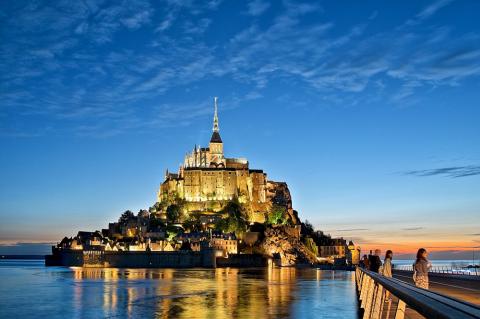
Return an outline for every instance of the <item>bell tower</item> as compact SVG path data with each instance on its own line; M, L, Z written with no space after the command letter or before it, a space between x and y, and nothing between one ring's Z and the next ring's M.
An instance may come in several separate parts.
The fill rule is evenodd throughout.
M224 166L223 143L219 133L218 107L218 99L216 96L214 99L214 112L213 127L213 131L209 145L210 161L210 166L216 167L220 167Z

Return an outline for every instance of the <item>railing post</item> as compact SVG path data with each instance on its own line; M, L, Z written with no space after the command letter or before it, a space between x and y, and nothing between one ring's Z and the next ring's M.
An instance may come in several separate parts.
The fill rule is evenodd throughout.
M365 309L366 295L367 297L368 283L368 276L366 275L363 276L362 284L362 288L360 297L361 303L361 308Z
M365 304L367 296L368 291L369 277L368 275L364 274L363 273L362 280L362 286L360 294L361 306L363 308L365 308Z
M374 301L373 312L372 310L371 318L378 319L382 318L381 317L382 309L383 305L384 293L384 289L382 285L377 283L376 288L376 292Z
M403 319L406 317L405 313L407 306L413 311L417 312L423 316L429 318L480 318L480 307L470 305L454 300L446 300L445 296L438 294L434 294L427 292L394 278L387 278L368 270L358 269L357 274L357 278L359 292L359 296L364 319L378 319L384 317L388 318ZM432 267L432 271L442 272L447 271L452 272L454 271L444 266ZM388 306L384 301L387 294L394 296L398 303L389 299ZM478 273L477 269L473 270Z
M375 287L376 283L375 285L374 279L369 276L368 277L368 287L367 294L365 302L364 313L364 318L370 318L371 310L374 297Z
M399 300L396 311L395 315L395 319L404 319L406 305L405 302L399 299Z

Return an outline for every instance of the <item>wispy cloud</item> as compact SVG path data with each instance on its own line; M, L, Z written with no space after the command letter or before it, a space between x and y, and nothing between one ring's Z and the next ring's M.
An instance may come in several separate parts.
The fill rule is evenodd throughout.
M188 34L201 34L205 32L211 23L211 20L207 18L203 18L194 23L193 23L189 21L184 25L184 32Z
M425 7L413 17L407 20L403 25L399 26L399 30L400 29L408 28L416 26L432 16L438 11L452 2L454 0L436 0L431 3Z
M270 3L267 2L262 0L252 0L254 1L250 1L247 6L248 8L248 13L253 16L257 16L262 14L264 12L270 7Z
M343 232L347 232L362 231L366 231L370 229L364 228L350 228L348 229L338 229L334 231Z
M409 228L404 228L401 230L408 231L412 231L421 230L425 228L423 227L407 227Z
M417 14L417 18L420 19L424 19L428 18L434 14L439 10L447 5L453 1L451 0L437 0L439 1L435 1L431 4L424 8L421 12Z
M162 99L171 92L191 89L213 80L231 81L244 90L243 100L259 99L272 83L292 86L301 91L320 95L324 103L357 105L363 99L381 99L403 105L417 100L419 91L457 85L466 79L480 76L480 37L474 33L454 37L449 26L435 26L378 31L370 26L377 21L375 13L354 25L344 29L327 16L317 19L324 9L317 4L286 1L278 4L281 8L267 24L249 16L251 23L228 34L225 42L213 43L208 37L209 32L219 29L212 11L223 7L220 1L167 1L161 6L155 7L149 1L137 1L122 5L110 3L58 1L53 3L34 2L19 6L18 10L2 20L2 43L0 47L0 65L1 101L0 134L8 135L10 116L40 118L52 122L51 131L63 126L85 135L104 130L110 135L137 129L142 123L150 122L162 125L155 113L158 106L168 104ZM245 9L255 16L274 9L266 2L256 0L245 4ZM425 20L450 2L436 1L412 18ZM478 174L474 166L470 171L458 169L442 174L458 177ZM190 113L203 117L202 112L175 112L169 109L180 120L175 123L186 123ZM427 176L443 173L428 170L408 172L410 175ZM226 93L225 100L239 99L232 93ZM135 38L135 45L122 39ZM82 120L95 121L87 126ZM404 49L415 47L415 51Z
M471 176L480 175L480 166L472 165L467 166L461 166L438 168L434 169L416 170L408 171L404 172L405 175L409 175L421 177L438 176L444 176L454 178L466 177Z

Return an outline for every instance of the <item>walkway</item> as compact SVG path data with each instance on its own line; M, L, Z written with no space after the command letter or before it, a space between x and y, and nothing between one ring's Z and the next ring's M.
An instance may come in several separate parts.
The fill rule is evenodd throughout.
M478 305L480 305L480 278L473 278L473 276L450 275L446 274L429 274L430 289L429 290ZM394 277L408 283L413 284L412 275L412 271L396 270L394 272Z
M450 295L445 295L433 290L425 290L414 286L406 282L410 280L408 272L401 274L397 271L396 278L388 278L373 272L359 268L357 268L355 277L358 291L358 296L360 301L361 315L364 319L369 318L403 319L430 318L461 319L459 318L471 319L475 318L480 319L480 307L468 302L454 298ZM465 281L464 286L459 286L453 285L450 278L441 278L443 282L439 282L437 285L449 288L449 291L454 288L459 291L471 289L473 294L478 290L478 286L474 284L472 289L465 286L471 287L466 278L454 278L460 282ZM462 296L465 298L469 297L474 299L469 294ZM476 283L480 282L472 278L470 280Z

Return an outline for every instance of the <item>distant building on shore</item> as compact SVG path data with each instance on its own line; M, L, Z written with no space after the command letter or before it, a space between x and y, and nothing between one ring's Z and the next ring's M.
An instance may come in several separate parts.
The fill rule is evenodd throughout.
M333 238L329 235L324 234L322 231L317 231L315 237L316 243L318 247L318 257L321 259L327 260L336 264L341 264L358 265L360 260L360 247L356 246L352 241L347 242L344 238Z

